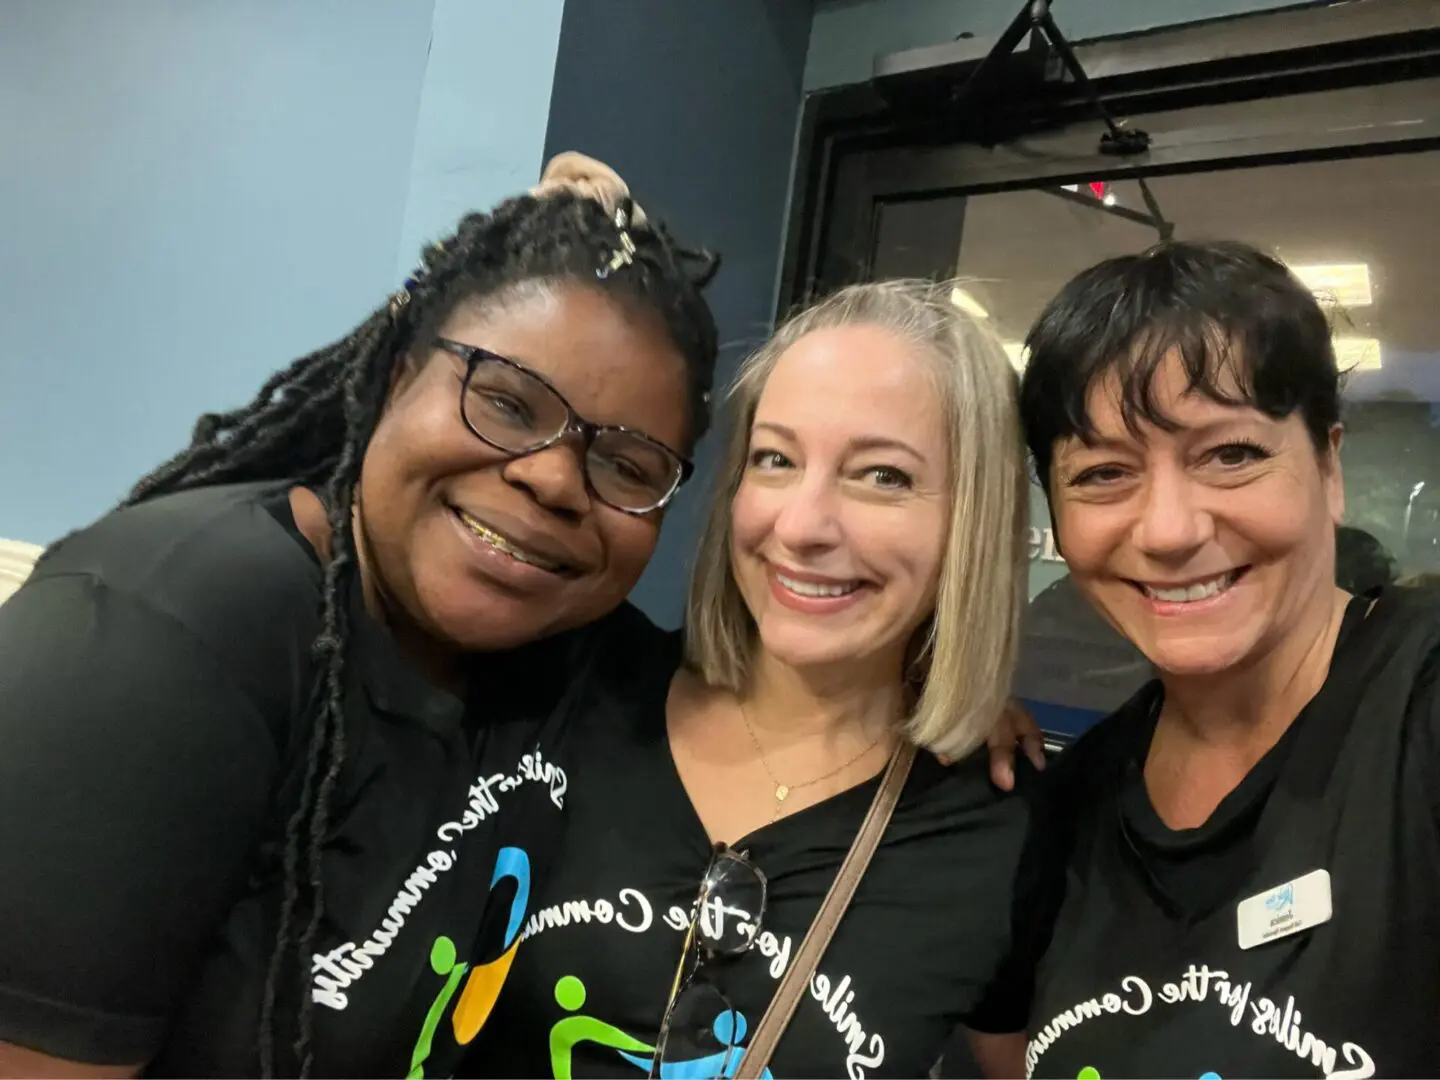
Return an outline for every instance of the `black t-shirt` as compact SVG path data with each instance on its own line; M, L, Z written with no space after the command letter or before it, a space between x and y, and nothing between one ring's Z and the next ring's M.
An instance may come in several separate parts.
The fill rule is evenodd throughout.
M608 669L608 694L597 696L571 733L567 825L548 881L533 893L525 915L525 939L492 1022L464 1063L468 1074L497 1076L643 1076L647 1069L703 874L710 859L710 842L677 773L665 732L665 696L680 659L679 636L654 633L652 640L633 639L623 651L632 662ZM982 754L948 769L923 753L917 758L891 824L771 1063L774 1076L922 1076L935 1063L953 1027L975 1013L1009 943L1010 890L1028 815L1025 802L992 789ZM768 876L769 891L756 946L745 954L712 960L705 971L738 1012L738 1020L719 1010L716 1049L722 1057L732 1032L737 1046L759 1021L847 852L879 783L874 779L756 831L736 845ZM662 1076L711 1076L717 1064L701 1059L667 1064ZM1021 1030L1024 1014L1009 1019L1009 1031Z
M1198 829L1170 830L1156 814L1144 785L1143 766L1163 698L1154 683L1068 750L1047 778L1047 810L1037 814L1020 955L1008 966L1007 993L1023 999L1034 979L1027 1064L1035 1077L1440 1076L1440 606L1437 594L1401 589L1383 592L1367 616L1368 598L1350 602L1326 683L1278 742Z
M248 485L183 493L114 513L63 542L0 611L0 1039L56 1056L98 1063L147 1063L153 1075L255 1075L259 1005L281 903L284 826L303 774L322 570L294 524L284 489ZM315 1068L327 1075L402 1075L413 1068L449 1070L489 1005L490 961L513 942L512 900L528 888L529 853L547 849L566 805L568 760L559 740L566 704L606 627L475 665L470 707L426 681L364 610L356 589L351 599L352 646L346 698L346 749L321 858L326 900L313 971ZM281 1068L287 1068L298 987L287 979L278 1011ZM463 1021L438 1032L430 1016L458 993L467 996ZM640 618L631 609L606 622Z

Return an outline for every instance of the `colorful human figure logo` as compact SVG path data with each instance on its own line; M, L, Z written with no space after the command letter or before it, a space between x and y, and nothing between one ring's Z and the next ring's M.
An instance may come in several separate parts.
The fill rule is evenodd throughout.
M678 1061L662 1061L660 1071L661 1080L712 1080L735 1077L743 1057L742 1045L747 1033L747 1020L741 1012L726 1009L720 1012L714 1020L712 1030L718 1045L725 1048L714 1054ZM654 1057L640 1058L623 1052L621 1056L648 1074ZM767 1067L761 1074L767 1080L774 1080L770 1071Z
M616 1050L619 1056L648 1075L654 1058L654 1047L638 1039L612 1024L584 1015L571 1015L560 1020L551 1029L549 1045L553 1080L573 1080L573 1048L583 1041ZM718 1045L725 1048L718 1053L688 1060L662 1062L660 1073L662 1080L711 1080L734 1077L743 1056L739 1051L747 1030L744 1014L724 1009L715 1019L713 1029ZM555 987L555 1000L566 1013L576 1014L586 1003L587 991L584 983L576 977L567 975L558 980ZM774 1080L768 1067L762 1074L765 1080Z
M654 1047L636 1039L617 1027L589 1016L573 1015L561 1019L552 1027L549 1038L549 1047L553 1078L557 1080L572 1080L573 1049L579 1042L590 1042L619 1051L629 1060L635 1060L624 1052L630 1051L653 1055ZM585 1004L587 992L583 982L574 976L567 975L557 981L554 992L557 1003L568 1013L577 1013ZM642 1066L648 1073L650 1057L645 1057Z
M530 865L527 854L519 848L507 847L499 852L491 882L492 889L505 878L514 879L515 886L500 957L470 970L469 964L459 962L455 944L446 936L438 937L432 947L430 961L432 970L447 979L429 1010L412 1055L408 1080L421 1080L425 1075L423 1066L432 1051L434 1034L467 969L470 974L450 1020L455 1040L459 1046L468 1045L481 1030L492 1011L511 969L520 940L520 933L528 905L531 881Z

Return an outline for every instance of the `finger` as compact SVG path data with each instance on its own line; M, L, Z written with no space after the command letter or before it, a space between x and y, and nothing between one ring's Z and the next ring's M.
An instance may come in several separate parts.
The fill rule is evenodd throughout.
M1023 736L1021 741L1027 757L1037 770L1042 771L1046 768L1046 758L1043 735L1034 731Z
M1013 744L1003 747L991 746L989 750L990 758L990 774L993 783L1003 791L1009 792L1013 790L1015 781L1014 771L1012 762L1013 752Z

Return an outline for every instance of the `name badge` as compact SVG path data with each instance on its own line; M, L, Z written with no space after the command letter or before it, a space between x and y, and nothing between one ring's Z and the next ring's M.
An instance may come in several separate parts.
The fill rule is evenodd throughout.
M1277 887L1242 901L1237 908L1238 947L1246 950L1322 924L1330 920L1333 914L1329 872L1323 869L1318 869Z

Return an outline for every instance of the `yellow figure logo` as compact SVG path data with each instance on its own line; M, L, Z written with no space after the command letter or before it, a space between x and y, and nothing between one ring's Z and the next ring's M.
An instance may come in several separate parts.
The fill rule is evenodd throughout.
M468 1045L482 1029L491 1014L510 971L518 948L530 890L530 867L527 854L519 848L507 847L499 853L491 884L492 889L504 878L512 878L516 884L501 955L494 960L469 970L469 964L459 963L455 944L446 936L437 937L431 951L431 968L439 975L447 977L445 984L429 1010L412 1055L408 1080L423 1080L424 1064L432 1050L434 1033L468 968L469 976L452 1016L451 1024L458 1046Z

